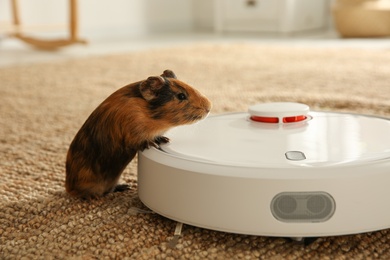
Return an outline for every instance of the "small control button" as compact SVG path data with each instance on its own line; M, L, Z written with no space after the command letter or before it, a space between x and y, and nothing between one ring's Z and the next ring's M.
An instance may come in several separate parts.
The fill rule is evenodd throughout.
M304 153L299 151L289 151L285 153L286 158L289 160L295 161L304 160L306 159L306 157Z

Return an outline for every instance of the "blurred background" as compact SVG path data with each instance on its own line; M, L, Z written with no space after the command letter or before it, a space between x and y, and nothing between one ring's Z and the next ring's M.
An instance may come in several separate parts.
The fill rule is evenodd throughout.
M390 0L108 0L0 0L0 66L29 62L58 59L80 56L96 55L195 43L246 42L297 45L306 47L321 46L383 48L390 48Z

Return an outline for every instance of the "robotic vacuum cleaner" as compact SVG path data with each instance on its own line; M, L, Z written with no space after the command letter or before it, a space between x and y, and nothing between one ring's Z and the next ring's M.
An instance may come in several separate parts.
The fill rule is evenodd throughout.
M139 153L138 172L139 197L144 204L156 213L179 222L208 229L242 234L299 238L353 234L390 228L390 139L390 119L345 113L310 111L308 106L300 103L265 103L251 106L248 112L223 114L211 116L196 124L173 128L165 134L172 140L158 149L152 148Z

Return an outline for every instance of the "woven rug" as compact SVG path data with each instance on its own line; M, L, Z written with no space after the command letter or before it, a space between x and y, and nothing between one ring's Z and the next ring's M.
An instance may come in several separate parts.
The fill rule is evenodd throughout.
M115 90L131 82L144 79L151 75L160 75L164 69L172 69L180 79L196 87L213 101L213 114L247 110L248 105L261 102L278 101L304 102L316 110L345 111L390 117L390 50L278 47L249 44L200 44L196 45L69 60L62 62L16 66L0 69L0 259L104 259L206 259L390 259L390 231L385 230L361 234L319 238L310 244L306 245L283 238L241 235L208 230L184 225L181 237L173 238L176 222L153 213L144 206L137 196L137 160L133 161L125 170L120 182L131 184L132 189L122 193L113 193L97 200L83 201L69 197L64 191L65 157L69 144L87 117L102 100Z

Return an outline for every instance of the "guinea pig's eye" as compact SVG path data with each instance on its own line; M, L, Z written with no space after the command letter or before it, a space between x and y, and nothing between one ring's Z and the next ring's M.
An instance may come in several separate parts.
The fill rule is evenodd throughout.
M177 93L177 98L180 100L186 100L187 98L187 96L183 93L179 93L178 95Z

